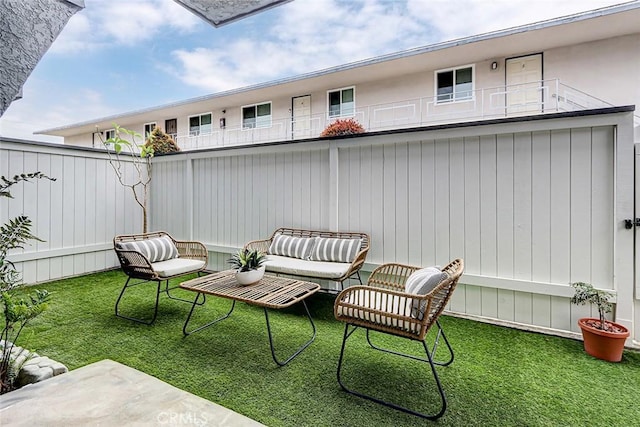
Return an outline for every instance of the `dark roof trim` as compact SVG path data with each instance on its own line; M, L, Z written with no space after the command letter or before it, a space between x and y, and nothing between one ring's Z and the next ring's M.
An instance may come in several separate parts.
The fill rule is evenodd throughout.
M236 21L267 10L289 2L293 0L273 0L268 3L251 10L235 14L229 14L227 18L219 19L217 20L200 11L196 8L192 6L191 2L187 1L175 0L174 1L205 21L217 28L231 23Z

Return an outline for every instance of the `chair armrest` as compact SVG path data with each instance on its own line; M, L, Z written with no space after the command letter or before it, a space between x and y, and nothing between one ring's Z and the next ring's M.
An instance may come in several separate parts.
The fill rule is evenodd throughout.
M271 239L267 239L263 240L257 240L251 241L245 244L244 249L255 250L266 254L268 250L271 243Z
M193 259L205 261L205 265L209 264L208 263L208 251L205 246L205 245L200 242L196 241L174 241L180 258Z
M360 251L355 257L346 273L338 280L345 280L361 269L364 265L365 261L369 248L368 247L365 249Z
M157 277L157 274L152 267L150 261L140 252L132 250L116 249L116 253L121 266L123 270L128 276L143 279L152 279Z

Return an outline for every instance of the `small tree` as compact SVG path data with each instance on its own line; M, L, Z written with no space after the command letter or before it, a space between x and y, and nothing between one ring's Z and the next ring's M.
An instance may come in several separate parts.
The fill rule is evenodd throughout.
M0 227L0 306L4 319L4 325L0 337L0 395L14 389L14 380L17 373L12 361L12 350L21 332L28 322L46 310L49 293L45 290L39 290L32 294L21 298L15 295L15 290L21 285L21 278L13 263L7 259L8 252L13 249L22 248L30 240L40 240L31 233L31 220L23 215L10 220ZM17 175L10 179L0 176L0 197L13 198L8 188L22 181L28 181L32 179L46 179L55 180L39 172Z
M114 123L115 136L105 141L101 139L107 150L109 161L114 170L121 185L131 189L136 203L141 207L143 215L143 234L148 231L147 211L148 193L152 177L152 170L151 159L154 154L154 149L152 144L138 144L136 139L142 139L142 136L136 132L119 126ZM124 164L132 163L135 170L135 178L130 182L125 179ZM131 162L126 162L121 156L126 155L131 158ZM132 140L123 138L122 135L128 135Z
M145 143L145 147L151 147L155 156L172 153L181 151L175 142L172 137L167 134L161 129L159 127L155 127L152 132L148 135Z
M570 299L572 303L578 305L584 305L588 303L595 305L598 309L600 324L598 329L606 331L610 329L609 323L604 316L612 311L612 304L609 300L612 295L606 291L595 289L591 284L582 282L577 282L572 284L575 290L574 296Z

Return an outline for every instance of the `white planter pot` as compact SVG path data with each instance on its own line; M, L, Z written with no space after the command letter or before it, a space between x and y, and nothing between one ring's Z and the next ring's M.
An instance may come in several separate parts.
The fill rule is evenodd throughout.
M239 284L244 286L258 283L264 275L265 271L265 267L263 266L255 270L252 270L244 272L236 272L236 279Z

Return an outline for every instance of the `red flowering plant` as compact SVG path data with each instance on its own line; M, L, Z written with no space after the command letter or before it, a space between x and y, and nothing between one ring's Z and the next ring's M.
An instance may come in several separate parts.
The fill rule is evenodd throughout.
M365 133L365 130L362 125L352 118L347 119L339 119L327 126L320 135L320 137L325 137L345 135Z

